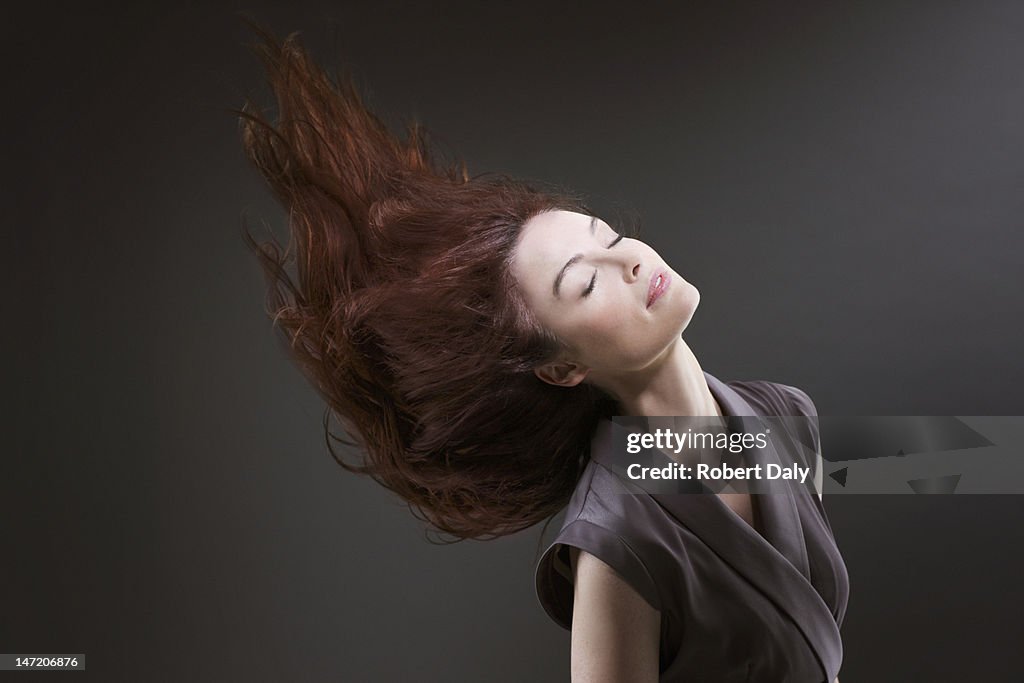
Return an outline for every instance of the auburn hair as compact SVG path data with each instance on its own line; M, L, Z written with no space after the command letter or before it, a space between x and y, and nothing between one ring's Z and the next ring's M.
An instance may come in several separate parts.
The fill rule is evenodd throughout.
M577 196L491 173L470 177L464 162L440 163L423 127L409 122L405 137L396 136L366 107L349 71L333 76L318 66L293 33L282 41L254 24L258 39L252 48L262 61L278 105L275 123L248 100L238 113L244 151L287 211L290 238L286 249L275 239L258 243L245 228L243 237L259 258L268 283L267 311L288 343L291 356L327 403L324 424L328 447L342 468L369 475L405 500L414 514L456 540L493 538L522 530L557 513L569 500L589 456L589 441L599 418L615 413L612 398L587 382L571 388L551 386L534 375L533 369L566 347L531 317L509 268L521 227L533 216L556 208L592 214ZM349 463L335 451L331 441L359 447L362 458ZM334 434L329 425L333 415L349 438Z

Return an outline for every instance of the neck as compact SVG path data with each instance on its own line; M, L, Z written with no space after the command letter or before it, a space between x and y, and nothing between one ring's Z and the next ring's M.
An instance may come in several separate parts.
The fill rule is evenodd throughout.
M666 351L662 359L640 372L606 381L606 388L617 400L623 415L668 416L722 416L722 411L711 393L701 367L687 343L680 337Z

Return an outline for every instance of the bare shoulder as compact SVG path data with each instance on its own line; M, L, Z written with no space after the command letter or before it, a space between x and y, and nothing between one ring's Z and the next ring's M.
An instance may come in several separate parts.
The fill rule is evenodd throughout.
M573 682L620 681L634 683L657 681L660 634L660 612L653 607L611 567L592 554L572 548L570 554L575 581L572 627L572 678Z
M570 562L575 579L576 591L585 591L587 596L593 598L614 598L623 604L635 605L636 610L642 612L645 606L650 613L660 614L610 566L595 556L575 547L570 547Z

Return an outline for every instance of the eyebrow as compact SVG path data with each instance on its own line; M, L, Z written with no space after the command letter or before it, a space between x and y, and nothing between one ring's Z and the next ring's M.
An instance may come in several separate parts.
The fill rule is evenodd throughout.
M560 292L560 286L568 269L573 265L583 258L583 254L577 253L569 259L559 272L554 281L553 288L553 293L555 298L559 298ZM592 216L589 227L590 233L594 235L596 228L597 220L597 216Z

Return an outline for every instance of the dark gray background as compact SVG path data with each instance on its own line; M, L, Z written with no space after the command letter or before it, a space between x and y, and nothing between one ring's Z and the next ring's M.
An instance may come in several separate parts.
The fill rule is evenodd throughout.
M395 497L335 466L322 441L322 403L286 359L264 315L261 273L240 239L241 215L282 228L284 216L241 156L235 120L226 112L250 95L269 105L259 64L242 45L251 38L233 14L243 9L281 34L299 28L322 61L347 60L369 88L370 101L392 121L414 114L476 171L501 171L576 187L607 215L640 215L644 238L703 293L687 338L705 369L722 379L768 379L804 387L824 415L1023 415L1021 227L1024 204L1024 5L1013 2L689 4L669 10L615 3L497 3L299 2L284 3L138 3L114 9L38 2L9 15L4 30L5 248L6 445L3 458L0 653L86 652L90 680L556 681L568 679L569 635L548 621L533 596L532 571L539 528L496 542L435 547ZM833 496L825 501L852 579L842 681L1019 681L1023 500L1016 496L906 496Z

